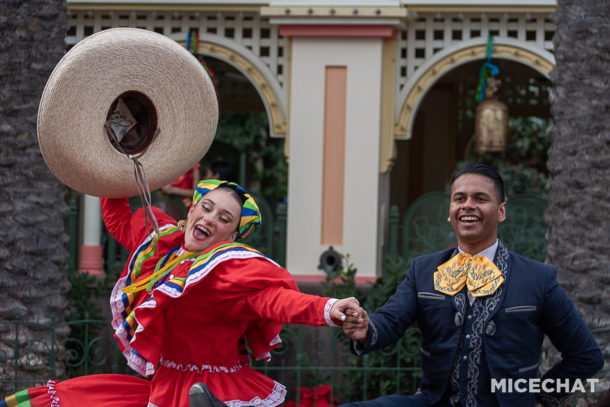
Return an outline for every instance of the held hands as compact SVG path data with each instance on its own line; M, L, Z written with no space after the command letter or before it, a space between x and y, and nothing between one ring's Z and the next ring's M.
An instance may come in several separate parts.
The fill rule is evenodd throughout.
M330 316L336 321L340 321L339 324L341 324L347 319L346 310L350 309L351 317L358 317L358 311L361 310L359 303L357 299L353 297L347 297L349 298L340 299L335 302L332 307L330 311Z
M346 318L342 325L343 333L350 339L363 343L366 341L369 320L367 312L364 309L360 308L358 310L350 309L345 310Z
M332 307L330 313L331 317L334 319L342 322L343 331L346 336L353 340L362 341L362 342L366 339L368 328L368 315L364 309L360 307L359 302L353 297L348 297L350 298L341 299L335 302Z

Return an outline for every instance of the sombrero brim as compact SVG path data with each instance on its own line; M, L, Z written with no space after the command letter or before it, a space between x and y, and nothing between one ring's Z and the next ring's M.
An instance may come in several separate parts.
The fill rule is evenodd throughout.
M197 59L175 41L151 31L133 28L115 28L96 33L76 44L60 61L52 73L43 92L38 113L38 139L43 157L51 171L69 187L86 194L114 198L138 195L132 160L112 146L104 128L110 107L120 94L130 91L142 93L151 100L156 110L159 133L139 159L144 168L150 189L154 190L169 183L189 169L205 155L213 139L218 121L218 106L214 88L209 77Z

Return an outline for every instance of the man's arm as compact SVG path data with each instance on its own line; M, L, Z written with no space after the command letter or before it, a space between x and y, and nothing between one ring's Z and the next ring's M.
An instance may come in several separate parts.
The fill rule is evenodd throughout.
M554 379L585 379L591 377L603 367L603 356L590 330L568 297L563 288L558 285L556 278L556 270L554 267L547 280L541 320L542 328L553 344L561 353L562 359L543 375L542 380L549 378ZM558 399L566 394L557 394L551 396ZM547 397L552 395L540 393Z

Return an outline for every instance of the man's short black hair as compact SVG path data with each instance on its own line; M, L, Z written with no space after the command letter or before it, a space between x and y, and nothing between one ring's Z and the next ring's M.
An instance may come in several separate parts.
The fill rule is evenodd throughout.
M456 179L462 175L467 174L476 174L484 176L492 180L497 191L501 202L505 202L505 193L504 182L502 178L499 173L492 168L485 164L473 162L468 164L464 167L456 171L453 175L451 179L451 185L452 187Z
M213 174L218 174L218 179L231 182L235 182L234 178L233 169L232 165L225 161L215 161L210 164L209 168Z

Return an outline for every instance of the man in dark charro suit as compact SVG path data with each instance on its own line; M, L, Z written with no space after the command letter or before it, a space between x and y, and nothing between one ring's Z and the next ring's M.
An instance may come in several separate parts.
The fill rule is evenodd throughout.
M343 326L344 333L352 339L352 350L358 356L393 344L403 335L407 327L416 321L421 331L422 380L418 393L412 396L398 395L384 396L372 401L344 404L351 407L422 406L485 406L534 406L536 401L546 406L557 405L576 382L584 383L603 366L602 354L591 333L565 292L556 282L556 268L520 256L508 250L497 238L498 224L507 217L503 181L498 173L486 165L474 163L455 173L452 179L449 219L457 237L457 247L415 258L404 280L385 304L369 316L363 309L350 316ZM546 333L563 358L539 378L538 373L542 341Z

